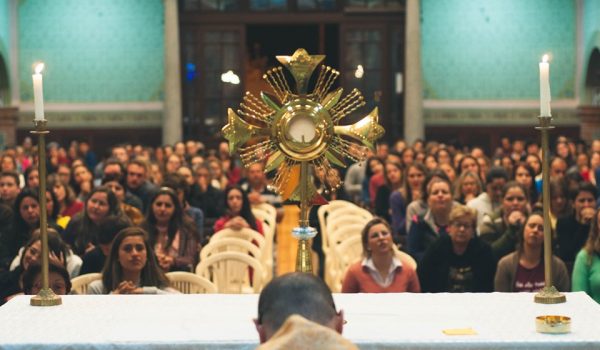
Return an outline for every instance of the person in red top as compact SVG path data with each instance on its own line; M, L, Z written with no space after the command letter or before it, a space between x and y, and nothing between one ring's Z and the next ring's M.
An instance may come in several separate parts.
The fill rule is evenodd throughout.
M384 219L375 216L365 227L361 233L364 259L350 266L347 272L342 285L342 293L377 293L400 292L413 292L417 293L421 291L419 280L416 272L414 260L406 254L394 252L391 228Z
M53 174L49 176L48 187L53 191L57 198L57 205L59 205L59 215L62 217L72 217L76 214L80 212L84 209L84 203L79 200L76 196L74 190L68 185L61 181L58 175Z
M217 220L214 225L214 229L215 235L219 231L225 228L231 228L235 230L239 230L243 228L250 228L264 235L263 230L262 223L255 218L251 210L250 203L246 193L242 191L239 187L230 187L225 192L226 214Z

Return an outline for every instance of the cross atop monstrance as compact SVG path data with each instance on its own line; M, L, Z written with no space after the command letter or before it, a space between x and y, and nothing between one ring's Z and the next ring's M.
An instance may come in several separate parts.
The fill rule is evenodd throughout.
M300 207L300 227L295 228L292 233L300 240L296 266L297 271L312 272L309 239L316 235L316 230L308 226L309 209L312 205L328 203L318 193L309 173L311 166L329 187L336 188L340 182L339 178L332 180L323 179L332 171L332 165L345 167L344 159L348 158L354 161L362 161L366 156L366 147L373 148L373 142L383 135L384 130L378 123L378 109L374 108L369 114L353 125L338 125L341 120L366 104L360 91L354 89L344 97L342 88L329 91L340 73L329 66L321 65L314 89L308 93L309 81L314 71L324 59L325 55L310 55L303 49L299 49L291 56L277 56L278 61L293 75L296 86L295 90L290 89L282 67L273 68L262 76L271 87L275 96L261 92L260 99L247 91L237 112L228 108L228 124L223 127L224 137L229 141L230 153L239 152L244 167L257 162L266 162L265 172L276 170L273 186L284 200L298 202Z

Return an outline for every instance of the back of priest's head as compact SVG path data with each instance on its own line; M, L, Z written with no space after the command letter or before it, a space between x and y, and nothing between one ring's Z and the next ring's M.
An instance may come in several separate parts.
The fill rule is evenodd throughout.
M316 323L329 327L341 333L343 322L343 312L337 312L331 292L327 285L319 278L311 274L305 273L290 273L275 278L260 292L258 311L258 318L255 322L262 342L266 341L279 329L289 316L296 314Z

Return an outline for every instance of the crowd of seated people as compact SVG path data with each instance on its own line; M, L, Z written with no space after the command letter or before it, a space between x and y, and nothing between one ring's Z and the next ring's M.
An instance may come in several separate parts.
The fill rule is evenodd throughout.
M363 257L349 267L343 282L343 292L385 292L538 291L543 285L543 238L540 212L542 195L540 147L536 142L503 139L500 148L486 154L480 147L419 140L410 145L401 140L392 146L380 143L365 161L332 171L336 178L347 179L340 189L329 189L326 173L316 188L327 198L349 200L371 211L377 217L362 230ZM207 149L197 140L160 147L125 144L114 145L103 158L96 157L86 142L73 142L64 148L54 141L48 144L46 210L52 239L51 260L54 281L60 293L70 290L70 279L82 273L103 272L103 277L92 290L97 293L170 293L164 274L173 271L194 271L201 247L222 229L250 228L263 234L262 223L252 213L251 206L266 202L276 207L278 221L283 215L281 198L268 185L273 174L264 174L264 163L243 170L238 157L229 155L228 144L224 141L215 149ZM589 145L558 136L553 144L550 162L550 206L555 287L562 291L584 291L600 302L600 251L597 173L600 169L600 139ZM39 177L35 146L25 141L22 146L8 148L2 152L0 178L0 287L2 303L15 294L32 292L39 284L39 244L40 204L38 200ZM326 266L318 246L320 270Z

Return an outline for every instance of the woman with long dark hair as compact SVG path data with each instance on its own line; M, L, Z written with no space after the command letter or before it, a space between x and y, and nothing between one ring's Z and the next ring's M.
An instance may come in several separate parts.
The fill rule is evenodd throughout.
M159 266L166 272L171 271L192 271L196 264L199 250L199 234L194 222L189 216L185 214L176 193L173 189L166 187L162 187L151 199L145 222L141 225L149 234L150 243L154 250L158 259Z
M83 201L91 194L93 187L93 175L88 168L84 164L76 164L72 166L72 172L73 176L71 185L77 194L77 198Z
M147 233L140 227L130 227L119 232L114 239L102 273L102 279L93 282L89 285L88 294L163 294L178 293L173 289L169 287L169 282L159 265Z
M495 291L500 292L536 292L540 290L545 286L544 255L543 244L544 246L543 217L541 212L535 212L528 216L518 235L517 249L512 253L503 257L498 263L495 278ZM551 261L553 274L552 278L554 286L560 291L567 292L571 289L567 269L565 264L560 258L553 256Z
M225 228L231 228L235 230L238 230L242 228L250 228L262 234L263 232L262 223L254 217L248 198L245 192L238 187L229 187L225 192L226 214L216 221L214 227L214 232L216 233Z
M119 202L112 190L105 186L101 186L93 189L85 203L84 210L79 213L72 218L66 228L64 233L65 241L70 245L77 255L83 256L88 251L93 249L97 244L99 225L103 222L105 218L111 215L115 216L119 216L123 215Z
M16 198L13 209L14 215L14 222L13 229L14 238L10 242L13 249L20 247L31 237L31 233L36 229L39 228L40 210L38 189L24 188ZM49 190L46 194L47 214L47 224L62 233L62 229L56 225L56 219L58 212L55 197Z
M537 188L535 182L535 172L533 168L527 164L523 162L521 162L514 167L513 179L517 182L521 184L527 191L529 199L529 203L533 206L538 200L538 195Z
M59 213L60 217L68 217L69 219L84 209L84 203L78 199L74 191L69 185L62 181L58 174L51 174L48 178L48 188L54 193L57 198L57 206L59 209Z
M402 165L395 162L389 161L385 163L384 170L384 177L385 183L377 189L375 200L375 214L385 219L389 222L391 218L390 201L390 196L394 193L400 191L404 191L402 187L403 184L404 172ZM403 217L399 220L404 224L404 219L406 203L406 193L402 193L401 204L397 204L398 209L397 214Z

